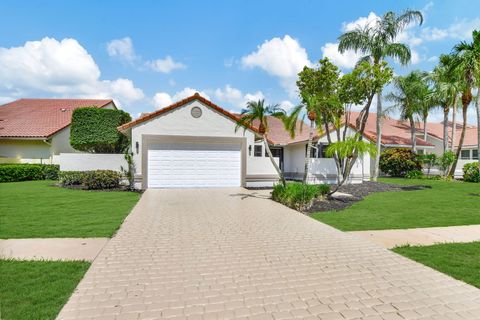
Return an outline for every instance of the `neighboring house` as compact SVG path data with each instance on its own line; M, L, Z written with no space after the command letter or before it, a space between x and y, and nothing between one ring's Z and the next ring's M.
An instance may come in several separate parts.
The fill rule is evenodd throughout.
M53 156L62 153L70 153L77 152L70 145L70 126L73 109L83 107L93 107L116 109L114 102L110 99L101 100L97 99L20 99L0 106L0 162L52 163Z

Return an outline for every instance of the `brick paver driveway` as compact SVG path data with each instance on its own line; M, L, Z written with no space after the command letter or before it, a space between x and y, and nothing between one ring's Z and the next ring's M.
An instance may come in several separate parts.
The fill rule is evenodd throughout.
M249 191L237 189L147 190L116 236L107 245L97 258L60 314L59 319L289 319L308 319L480 319L480 290L455 280L359 238L341 232L267 199L256 197Z

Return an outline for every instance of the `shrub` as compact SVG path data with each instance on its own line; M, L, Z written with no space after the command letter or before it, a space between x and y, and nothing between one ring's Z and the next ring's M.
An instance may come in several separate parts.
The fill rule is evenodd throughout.
M272 194L272 199L281 203L287 206L301 211L307 209L315 198L321 195L325 195L330 191L330 187L327 185L312 185L295 182L291 183L288 183L285 188L282 184L275 185Z
M85 176L85 172L83 171L61 171L59 174L59 183L63 186L76 186L83 185Z
M411 171L410 171L405 174L405 178L410 179L421 179L423 176L423 172L420 170L413 170Z
M431 175L430 174L431 169L437 164L437 158L436 154L432 154L434 153L430 154L427 154L420 156L421 162L422 160L423 165L427 170L427 176Z
M442 172L444 176L447 175L447 172L450 167L453 163L455 161L456 155L453 151L446 151L442 156L438 157L437 162L438 167L439 167Z
M0 167L0 182L16 182L21 181L42 180L51 179L55 180L57 178L59 170L59 165L41 164L2 164Z
M417 170L421 170L422 168L421 162L418 155L413 152L409 149L403 148L391 148L383 151L380 158L380 162L379 166L383 173L395 177L403 177L410 171Z
M477 161L472 163L468 163L464 165L463 170L463 177L464 181L469 182L480 182L480 165Z
M131 116L127 113L121 110L115 110L92 107L86 107L74 110L72 117L70 139L70 143L73 148L81 151L99 153L122 153L128 146L128 138L117 130L117 127L127 122L131 121Z
M93 171L89 171L85 172L84 177L83 183L86 189L114 189L119 187L122 178L122 174L118 172L111 170L97 170Z

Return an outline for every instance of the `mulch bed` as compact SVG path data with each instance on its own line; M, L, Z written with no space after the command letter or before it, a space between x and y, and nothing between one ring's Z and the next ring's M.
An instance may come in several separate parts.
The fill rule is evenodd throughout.
M421 190L430 187L418 185L412 186L406 186L368 181L360 184L351 184L340 187L339 192L352 195L352 197L339 197L314 200L313 205L308 209L306 213L310 213L326 211L339 211L351 206L356 202L363 200L363 198L370 194L378 192L393 192L406 191Z

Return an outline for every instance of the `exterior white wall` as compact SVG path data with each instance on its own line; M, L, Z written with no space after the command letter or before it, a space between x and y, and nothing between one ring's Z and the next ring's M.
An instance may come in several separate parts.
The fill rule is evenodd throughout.
M284 148L285 166L285 171L288 178L295 179L301 179L303 176L305 164L305 151L307 143L299 143L297 144L289 145ZM310 179L312 183L336 183L337 170L334 159L330 158L316 158L310 160L311 175ZM362 181L370 179L370 157L367 153L364 157L357 159L352 170L348 183L361 183ZM347 136L355 135L355 131L351 128L347 128ZM319 143L328 143L328 137L324 136L319 139ZM332 143L337 141L336 134L331 134ZM342 128L342 135L343 133L343 126Z
M70 126L69 126L56 133L51 139L51 151L52 155L58 155L61 153L79 153L79 151L75 150L70 144Z
M188 136L199 137L223 137L227 138L236 137L245 137L246 141L246 176L250 179L252 175L271 175L276 174L273 166L264 154L260 157L254 157L255 133L249 130L244 131L242 127L235 132L236 125L235 121L198 101L196 100L185 105L137 125L131 129L132 150L134 154L134 159L136 167L136 171L138 175L142 175L142 135ZM192 107L199 107L202 111L201 117L195 119L191 114ZM137 142L138 144L138 154L137 151Z
M110 170L121 171L121 166L128 168L123 154L101 154L79 153L62 153L59 155L53 155L53 164L60 164L60 171L79 171L102 170Z
M9 139L0 140L0 158L5 160L1 162L38 163L51 163L51 158L50 145L45 142L41 140L27 140Z

